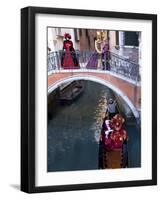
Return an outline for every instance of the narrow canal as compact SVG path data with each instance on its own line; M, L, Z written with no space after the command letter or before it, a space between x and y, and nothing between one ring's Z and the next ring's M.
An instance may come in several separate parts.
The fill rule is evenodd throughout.
M48 147L47 151L48 155L48 163L47 161L48 172L61 171L84 170L98 169L99 142L99 136L102 124L102 116L105 111L107 107L107 99L114 97L114 93L108 88L100 84L93 82L89 81L85 81L85 90L83 94L75 101L70 105L57 105L57 112L53 113L53 117L48 122ZM129 157L129 167L140 167L141 141L141 135L135 123L130 121L126 123L126 129L128 133L129 137L128 145Z

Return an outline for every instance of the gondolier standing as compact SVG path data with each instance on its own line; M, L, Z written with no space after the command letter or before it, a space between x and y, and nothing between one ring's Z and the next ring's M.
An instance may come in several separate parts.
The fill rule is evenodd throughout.
M111 120L117 113L117 106L116 108L117 104L115 99L115 102L111 97L108 102L108 106L106 112L107 114L108 112L109 120Z

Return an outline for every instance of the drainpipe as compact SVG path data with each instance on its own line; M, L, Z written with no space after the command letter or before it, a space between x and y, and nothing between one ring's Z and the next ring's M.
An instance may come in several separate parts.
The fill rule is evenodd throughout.
M119 45L121 52L125 44L125 32L123 31L119 31Z

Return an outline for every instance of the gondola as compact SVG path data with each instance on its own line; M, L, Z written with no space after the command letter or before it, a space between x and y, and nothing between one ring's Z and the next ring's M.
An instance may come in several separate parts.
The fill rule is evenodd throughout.
M115 142L119 142L118 141L113 139L114 137L119 137L117 134L112 136L109 135L113 133L112 132L108 134L109 139L106 139L104 123L105 123L106 118L104 118L102 126L101 135L99 143L99 168L102 169L109 169L124 168L128 167L128 149L127 138L121 141L119 145L115 144ZM110 144L110 142L112 142L114 144ZM112 137L113 137L112 140L111 138Z
M69 105L75 101L84 91L84 83L82 81L78 81L73 83L72 83L68 86L64 88L62 92L60 93L59 100L61 105Z

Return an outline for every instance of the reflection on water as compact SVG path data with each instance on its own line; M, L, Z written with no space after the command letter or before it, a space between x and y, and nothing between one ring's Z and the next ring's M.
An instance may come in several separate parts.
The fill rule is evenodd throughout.
M111 96L112 92L106 88L105 90L101 90L101 94L100 97L101 97L98 102L98 104L94 112L94 122L92 126L92 130L94 131L94 135L97 142L99 142L100 132L100 131L102 127L103 119L105 111L106 113L107 105L107 98L108 100Z
M86 81L86 85L84 93L74 102L70 105L64 106L59 105L58 110L52 119L48 123L48 162L47 164L49 172L54 171L85 170L94 169L98 169L98 156L99 146L98 144L99 136L102 124L102 116L106 109L107 101L110 97L114 97L112 91L106 87L97 83L89 81ZM133 156L135 153L133 150L132 152Z

